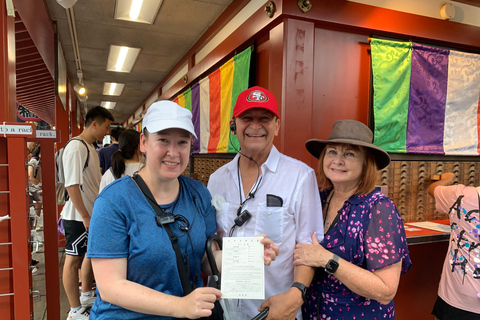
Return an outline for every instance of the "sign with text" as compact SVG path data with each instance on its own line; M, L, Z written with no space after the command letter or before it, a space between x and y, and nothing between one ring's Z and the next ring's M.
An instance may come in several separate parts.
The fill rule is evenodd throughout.
M39 138L50 138L55 139L57 136L57 131L55 130L36 130L36 137Z
M7 136L17 136L15 137L23 136L28 137L33 136L34 132L33 126L30 124L0 124L0 135Z

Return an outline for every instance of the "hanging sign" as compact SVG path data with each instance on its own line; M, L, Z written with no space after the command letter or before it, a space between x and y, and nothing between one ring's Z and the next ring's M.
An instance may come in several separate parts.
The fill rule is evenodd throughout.
M55 139L57 136L57 131L55 130L36 130L36 138L48 138Z
M16 137L29 137L33 136L35 131L32 124L12 124L0 123L0 138L3 134L3 137L15 136Z

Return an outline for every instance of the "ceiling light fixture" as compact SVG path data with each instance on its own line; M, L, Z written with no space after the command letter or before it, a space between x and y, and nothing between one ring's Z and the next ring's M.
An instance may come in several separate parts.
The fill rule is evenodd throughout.
M155 19L157 15L163 0L117 0L116 3L114 17L115 19L131 21L135 22L153 24Z
M131 7L130 11L129 16L131 19L131 20L135 21L138 19L141 7L142 7L143 1L144 0L136 0L138 1L133 1Z
M113 95L115 93L115 89L117 85L116 83L111 83L111 85L109 91L109 95Z
M122 93L125 86L125 84L121 83L117 83L105 82L104 84L103 95L116 96L120 96Z
M76 0L57 0L58 5L59 4L66 9L70 8L78 1Z
M115 107L116 103L117 102L107 101L101 101L101 106L107 109L113 109Z
M106 70L116 72L124 72L128 73L131 72L142 48L138 48L128 47L124 46L110 45L109 53L107 61L107 66Z
M78 100L83 103L86 103L87 99L88 101L88 96L86 95L82 95L84 96L78 96Z
M119 72L120 71L121 71L123 66L125 62L126 57L129 50L128 47L121 47L120 52L118 57L117 62L115 66L115 70Z
M76 84L75 86L74 84L74 89L77 94L81 96L85 96L86 94L86 88L80 84Z

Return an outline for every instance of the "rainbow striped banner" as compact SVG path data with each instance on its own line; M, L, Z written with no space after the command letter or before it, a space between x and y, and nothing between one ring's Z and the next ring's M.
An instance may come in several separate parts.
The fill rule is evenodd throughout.
M248 88L251 55L252 49L250 47L236 55L219 68L173 100L181 106L188 109L192 112L195 131L198 138L194 142L194 153L236 153L239 148L239 144L236 136L231 134L229 127L233 112L233 108L239 93Z
M139 132L142 132L142 122L138 122L138 123L134 125L133 129Z
M375 122L374 143L388 152L403 153L461 155L479 155L480 147L480 55L426 46L410 42L400 42L372 39L371 44L374 96L374 116Z

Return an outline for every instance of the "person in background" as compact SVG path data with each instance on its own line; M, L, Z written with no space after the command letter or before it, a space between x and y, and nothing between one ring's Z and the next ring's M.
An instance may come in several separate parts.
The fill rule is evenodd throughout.
M41 158L41 149L39 143L29 145L29 147L36 146L31 152L29 151L28 171L29 187L29 193L30 207L34 207L35 214L34 219L35 219L32 227L34 227L36 231L43 231L42 208L43 203L42 190ZM39 262L38 260L31 258L31 265L36 266ZM38 269L35 267L32 269L32 273L35 273ZM30 218L33 219L32 215Z
M390 157L386 152L372 144L374 134L365 124L354 120L340 120L335 122L331 132L327 140L311 139L306 142L306 148L315 157L319 159L318 174L326 232L323 240L317 243L315 234L312 238L313 245L299 244L295 250L295 265L304 265L317 268L317 272L311 286L304 308L306 319L393 319L395 314L393 299L397 290L401 274L409 270L411 265L402 218L392 200L375 189L376 171L384 168L390 163Z
M102 176L111 166L111 156L118 150L119 146L118 142L120 134L125 130L123 127L118 127L118 126L111 129L110 138L110 145L104 147L99 150L98 154L100 162L101 172Z
M91 109L87 112L85 120L85 128L79 136L71 140L65 147L62 160L65 174L65 185L69 198L64 207L61 214L65 231L66 244L65 249L66 256L63 271L63 283L70 306L70 310L67 319L89 319L89 308L95 299L94 292L92 291L93 277L90 260L84 258L86 252L89 226L94 201L98 194L101 177L99 162L93 143L97 140L102 140L109 132L111 122L115 120L109 110L99 106ZM79 298L79 268L81 264L82 293ZM88 166L83 169L88 156Z
M141 169L142 164L140 160L142 156L140 149L140 133L132 129L129 129L122 132L119 137L118 150L112 154L111 158L112 166L103 175L100 184L99 193L109 184L115 180L125 175L133 176L132 175Z
M480 227L480 187L466 186L462 184L454 185L455 179L454 173L448 172L441 175L441 179L431 184L428 189L428 193L435 198L436 210L440 213L445 213L449 216L451 229L449 247L445 258L436 301L432 313L437 320L446 320L450 319L461 320L467 320L480 319L480 243L479 239Z
M38 145L33 151L30 160L27 165L28 167L29 189L30 206L34 205L36 217L36 222L35 224L37 232L43 230L43 224L41 221L41 212L43 199L42 194L42 184L41 161L41 149Z
M29 142L27 145L27 153L28 157L27 160L29 161L31 158L33 152L39 145L40 147L40 142L38 142L32 141L34 142Z
M236 320L251 319L261 310L269 307L268 319L302 319L300 308L304 301L306 288L310 285L315 270L311 267L302 265L293 266L293 252L297 243L312 243L311 235L316 232L320 242L323 238L322 209L314 170L302 162L281 154L273 144L274 137L278 135L280 128L280 121L277 102L273 94L267 90L257 86L241 92L237 98L230 124L232 133L237 135L241 149L233 160L216 171L209 177L208 188L212 195L217 217L217 232L220 237L246 237L264 234L280 247L280 254L272 265L265 270L265 301L242 299L234 303L236 309L227 311L236 314ZM239 225L238 217L242 218L243 224Z
M125 176L109 184L96 199L94 207L87 253L92 262L99 295L92 308L92 319L165 319L186 318L193 319L209 316L216 300L220 299L221 293L217 288L203 287L201 271L207 272L205 248L207 238L216 232L215 213L208 190L202 183L182 175L188 164L192 146L192 136L196 137L190 111L171 101L157 101L150 106L142 122L144 128L140 138L140 149L145 155L145 166L133 177ZM185 297L177 265L177 260L170 237L174 237L184 259L189 284L194 290ZM267 265L275 258L277 249L269 239L262 239L265 249L264 261ZM154 208L156 204L164 214L174 218L168 221L158 220ZM151 194L144 194L140 185L149 190Z

